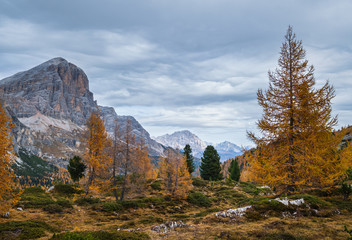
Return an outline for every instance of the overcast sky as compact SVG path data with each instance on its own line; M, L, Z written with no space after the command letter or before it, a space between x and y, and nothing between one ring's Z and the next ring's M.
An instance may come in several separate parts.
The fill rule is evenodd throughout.
M240 1L230 0L66 0L0 0L0 79L33 67L52 58L60 56L80 67L86 72L90 81L90 89L100 105L113 106L118 114L134 116L153 137L180 130L188 129L204 140L212 142L231 141L239 145L249 145L245 130L257 131L255 123L261 116L262 112L257 103L256 94L258 88L268 88L267 71L276 69L280 48L288 27L292 25L298 39L303 40L309 62L315 66L315 75L318 87L328 79L334 86L337 95L333 102L334 113L339 115L339 127L352 124L352 1L346 0L319 1L299 0L246 0Z

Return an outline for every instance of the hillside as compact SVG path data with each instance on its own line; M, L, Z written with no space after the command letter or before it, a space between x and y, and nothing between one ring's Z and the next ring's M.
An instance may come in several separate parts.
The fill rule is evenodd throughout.
M15 208L11 209L9 218L0 218L0 239L14 240L19 239L132 239L291 239L347 239L348 233L344 231L344 226L352 228L352 199L344 201L337 188L321 189L312 189L300 195L292 195L287 198L276 196L271 189L243 182L237 184L231 183L203 181L195 178L193 182L194 188L187 200L176 200L165 194L158 186L163 190L163 184L159 180L149 183L144 194L133 194L125 201L114 202L112 197L106 194L92 198L84 198L80 189L70 185L57 185L51 191L45 191L40 188L26 188L20 201ZM91 238L77 238L83 235L91 235Z

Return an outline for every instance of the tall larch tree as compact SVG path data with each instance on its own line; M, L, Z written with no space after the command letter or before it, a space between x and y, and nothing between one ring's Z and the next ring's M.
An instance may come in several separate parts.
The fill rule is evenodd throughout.
M206 147L206 148L201 159L200 172L201 177L205 180L212 180L214 181L223 179L223 174L222 176L221 170L220 157L216 149L212 146L210 145Z
M134 169L134 168L136 161L135 155L137 147L136 146L136 138L134 134L133 133L132 124L130 119L128 119L125 130L120 142L121 146L120 150L121 154L119 169L120 169L120 174L123 178L122 182L120 188L121 186L120 200L123 200L128 190L130 182L129 175Z
M13 192L15 185L15 175L11 167L13 154L13 150L11 128L13 127L12 122L3 106L3 103L0 103L0 214L4 214L15 204L18 197Z
M152 179L156 178L155 170L154 169L151 162L151 158L149 156L148 147L145 145L143 140L140 140L136 147L135 152L133 171L131 175L130 176L131 181L133 184L138 193L143 192L141 191L145 189L146 185L148 179Z
M166 157L163 158L159 171L160 176L164 181L166 187L166 191L174 197L177 198L185 198L190 190L192 182L190 176L187 166L186 157L177 150L169 149L166 152Z
M267 91L258 90L257 96L259 105L263 108L263 117L256 123L262 135L258 137L249 131L248 136L257 146L255 153L248 159L252 176L258 182L276 187L286 192L296 191L305 186L320 186L329 185L338 178L342 171L341 163L337 155L338 145L341 139L332 134L333 128L337 123L337 118L331 116L331 99L335 96L334 89L328 81L319 89L315 89L314 67L305 59L306 53L302 46L302 41L297 41L291 27L289 27L282 46L278 63L278 68L273 72L269 72L269 87Z
M186 144L186 145L183 150L184 150L184 155L186 156L187 168L190 174L191 174L195 171L194 158L192 154L192 150L189 144Z
M107 186L109 166L111 162L111 158L108 151L111 145L111 142L105 130L104 122L100 115L100 113L97 109L96 111L92 112L86 124L87 128L86 137L86 141L87 147L84 156L84 161L87 168L87 177L85 186L87 195L91 190L98 191Z
M112 158L112 168L111 172L112 176L111 183L111 187L116 201L118 201L119 197L118 190L118 182L119 168L121 161L120 162L122 155L122 143L120 126L117 119L116 119L114 123L114 129L112 137L112 144L110 149L110 153Z

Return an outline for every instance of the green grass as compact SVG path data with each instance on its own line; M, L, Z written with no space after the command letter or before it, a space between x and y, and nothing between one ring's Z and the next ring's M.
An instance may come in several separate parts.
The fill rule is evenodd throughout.
M139 223L148 225L150 224L159 223L163 223L164 221L164 219L160 217L150 216L149 217L139 220Z
M87 232L69 232L57 234L53 234L55 235L49 240L147 240L151 239L147 234L143 233L138 233L121 231L112 233L104 231L91 231Z
M186 219L190 218L190 216L185 214L175 214L171 216L171 219L174 220L179 220Z
M46 222L36 221L9 221L11 222L0 223L0 239L6 239L5 237L13 236L13 238L8 238L11 239L36 239L42 237L46 235L46 232L55 232L58 230L45 223Z

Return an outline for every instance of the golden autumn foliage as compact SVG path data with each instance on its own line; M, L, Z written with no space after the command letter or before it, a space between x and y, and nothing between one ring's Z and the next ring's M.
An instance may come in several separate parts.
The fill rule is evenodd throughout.
M18 196L13 193L15 185L15 175L11 168L13 153L12 137L11 132L12 125L11 120L7 114L1 103L0 106L0 215L6 212L16 203Z
M140 193L145 187L147 179L155 178L156 175L150 159L147 146L144 143L142 139L137 141L133 132L131 120L127 120L126 127L122 130L118 122L115 122L115 129L112 137L113 137L111 152L113 157L112 170L112 187L116 200L118 200L117 188L121 189L119 198L122 200L126 197L127 193L135 190ZM118 175L123 178L117 187L116 179Z
M177 149L176 151L169 149L166 152L166 157L164 157L159 168L159 173L160 177L164 180L166 191L174 197L181 198L186 198L187 194L191 189L191 185L192 183L190 175L187 167L186 156L182 155Z
M104 123L101 117L99 111L93 111L86 124L87 126L86 141L87 147L84 156L84 161L87 167L87 173L85 181L85 189L87 194L91 191L98 192L103 189L107 187L107 183L109 180L107 172L111 161L111 157L108 153L108 149L111 144L111 142L106 133Z
M333 134L333 128L337 123L337 118L331 116L331 99L335 96L333 87L327 82L319 89L315 89L314 66L309 66L305 56L305 51L302 46L302 42L296 39L291 27L289 27L283 44L281 48L281 54L278 62L279 68L273 72L269 72L269 89L265 92L258 90L258 101L264 112L262 117L257 124L263 136L259 138L250 132L248 137L256 143L257 148L253 155L248 159L250 166L251 177L256 181L264 184L274 186L284 191L294 191L306 186L323 186L330 185L339 178L345 169L339 150L342 134Z
M147 179L155 179L156 177L156 173L151 163L151 160L148 154L148 150L146 145L141 141L136 147L135 150L134 157L133 172L131 175L131 182L133 182L137 191L140 192L145 188Z

